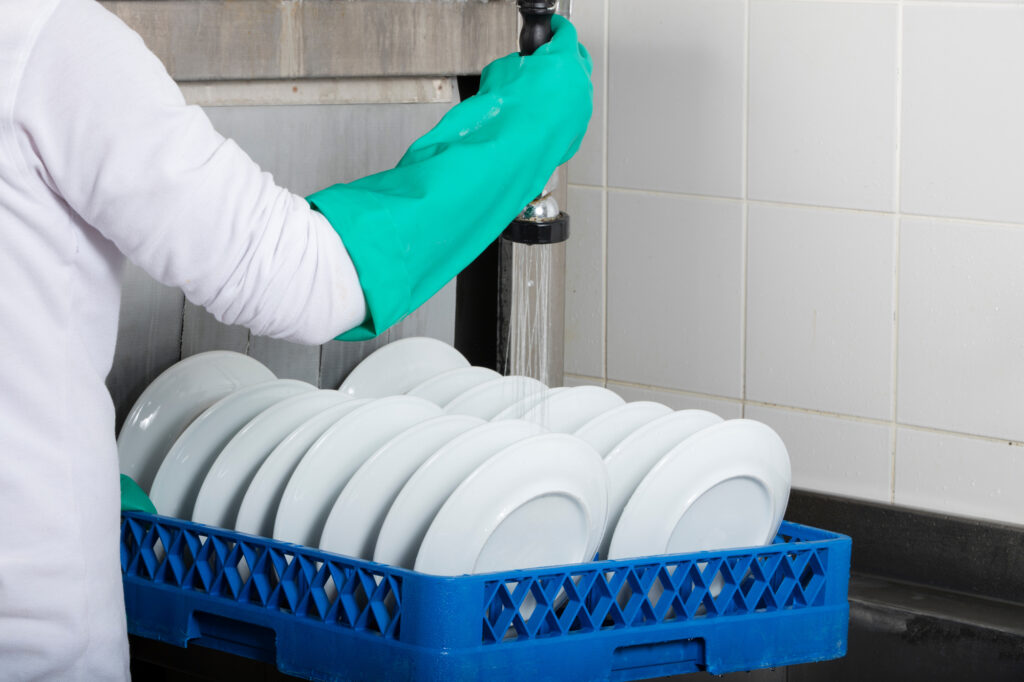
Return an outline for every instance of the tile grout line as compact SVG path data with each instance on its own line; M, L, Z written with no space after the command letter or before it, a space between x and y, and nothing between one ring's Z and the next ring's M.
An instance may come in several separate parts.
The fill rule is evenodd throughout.
M813 204L805 204L789 202L701 194L598 185L591 185L571 182L569 186L578 188L605 189L626 194L644 194L653 196L674 197L721 202L745 202L750 205L761 206L819 210L833 212L864 214L879 216L892 216L897 215L901 218L948 222L957 224L970 223L978 226L1020 230L1024 227L1024 223L976 218L911 213L900 210L891 210L885 211Z
M890 448L890 503L896 504L898 397L899 363L899 294L901 218L902 202L902 121L903 61L904 3L901 0L897 7L897 32L895 112L895 137L894 176L895 206L893 242L892 301L892 370Z
M620 380L606 380L605 385L613 390L615 386L639 389L667 394L734 404L746 404L750 406L777 410L787 412L827 418L847 422L889 427L893 427L894 423L890 418L874 418L790 405L732 397ZM1010 438L958 431L908 423L894 422L897 427L923 433L963 438L976 441L1004 444L1024 448L1024 440L1015 440ZM567 376L585 379L595 379L602 381L600 377L568 373Z
M609 221L610 213L609 188L609 157L610 137L609 133L610 89L610 44L611 0L604 0L603 47L604 71L602 75L603 89L602 99L603 109L603 147L602 170L602 218L601 222L603 246L602 261L603 278L602 295L602 385L606 387L608 379L608 322L609 306L608 302L609 272Z
M748 399L746 402L751 406L785 411L840 420L849 422L867 424L879 426L890 426L891 422L887 419L874 418L827 411L819 409L773 403Z
M603 384L604 382L602 378L588 375L567 372L563 375L567 378L570 378L587 381L593 383Z
M1001 437L982 435L918 425L907 423L901 423L897 422L896 426L902 429L913 431L920 433L950 437L961 438L969 440L1024 448L1024 441Z
M670 394L701 399L706 399L737 404L742 404L742 398L724 396L680 389L671 388L620 380L607 380L608 387L617 386L628 388L633 388Z
M741 280L740 284L741 304L740 349L741 388L740 397L743 404L741 415L746 417L747 383L747 370L748 336L747 332L749 299L748 300L749 278L748 274L749 264L749 207L744 201L741 222Z
M922 6L958 7L971 8L979 7L984 8L998 8L1013 7L1019 4L1019 0L905 0L915 5ZM873 5L893 5L898 4L904 0L857 0L858 4ZM851 0L795 0L799 2L809 3L814 2L824 4L849 4ZM772 2L781 4L790 0L768 0Z
M951 7L974 8L978 7L985 8L1002 8L1019 6L1019 0L987 0L989 1L977 0L912 0L914 5L923 6L942 6Z
M748 201L749 169L750 52L750 33L752 6L752 0L746 0L745 5L744 30L744 86L742 103L743 113L742 146L742 175L741 188L742 202L741 235L741 312L740 343L741 416L746 418L747 378L747 346L749 259L749 205Z

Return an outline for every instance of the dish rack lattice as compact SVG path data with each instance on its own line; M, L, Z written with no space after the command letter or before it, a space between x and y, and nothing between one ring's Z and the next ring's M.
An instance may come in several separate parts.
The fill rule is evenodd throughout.
M276 664L284 672L316 680L478 679L486 670L488 679L521 679L525 673L538 679L635 679L701 670L718 673L840 657L845 651L850 540L840 535L785 522L774 544L765 547L448 578L427 575L180 520L135 512L124 512L121 529L121 560L130 632L184 646L192 642Z

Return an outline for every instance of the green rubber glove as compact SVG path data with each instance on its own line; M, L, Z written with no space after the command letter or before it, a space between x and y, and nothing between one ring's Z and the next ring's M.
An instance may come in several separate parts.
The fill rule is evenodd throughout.
M527 57L511 54L488 65L482 73L480 92L451 109L437 126L411 146L394 169L319 191L307 198L313 207L324 215L342 239L355 266L369 311L363 324L337 337L352 342L377 336L421 305L477 257L541 191L556 167L571 158L580 145L592 112L591 60L570 22L554 15L552 40Z
M120 477L121 511L141 511L155 514L156 510L154 505L146 494L133 479L121 473Z

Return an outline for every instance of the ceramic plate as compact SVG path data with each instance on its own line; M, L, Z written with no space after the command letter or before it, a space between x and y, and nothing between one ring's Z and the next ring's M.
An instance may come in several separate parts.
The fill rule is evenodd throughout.
M533 394L541 393L547 390L546 386L538 380L521 376L511 376L497 379L480 384L459 395L445 406L445 414L466 414L489 420L511 404L522 400Z
M304 382L286 379L281 379L241 388L223 398L207 409L188 426L170 449L157 472L149 495L160 514L185 519L190 519L202 483L214 461L228 443L243 427L264 410L281 401L297 394L315 390L314 386Z
M372 401L343 417L320 437L309 449L297 466L286 487L276 516L273 535L275 539L292 542L314 547L318 546L324 525L335 502L353 474L375 451L400 432L414 425L440 415L442 410L430 401L408 396L393 396Z
M560 433L571 433L592 419L610 410L623 405L625 401L616 393L602 387L586 385L573 387L549 396L525 412L522 418L526 421L539 423L550 431Z
M450 495L476 467L511 444L544 433L543 427L515 419L485 424L458 436L427 459L411 476L396 497L383 522L374 551L374 561L412 569L420 544L436 514Z
M609 475L609 501L607 525L601 547L601 558L607 557L612 534L621 513L637 486L652 468L666 453L689 437L705 428L722 422L721 418L709 412L701 410L681 410L659 418L636 430L617 445L604 459Z
M174 442L191 421L216 402L238 388L275 379L275 375L258 361L242 354L226 351L212 351L191 356L173 365L157 377L142 393L128 414L117 440L120 472L131 477L147 493L163 459Z
M448 370L469 366L469 362L456 349L441 341L426 337L411 337L392 342L373 352L354 368L339 387L340 391L353 397L382 397L402 394L428 379Z
M702 430L671 450L646 475L623 510L611 542L609 556L615 559L758 546L773 542L789 499L790 467L786 448L776 433L764 424L749 420L732 420Z
M488 368L472 366L456 368L442 373L430 378L409 390L406 395L424 398L443 407L460 394L479 384L500 378L500 374Z
M453 492L436 515L421 543L415 563L415 570L430 574L452 576L586 562L593 557L603 534L607 500L607 475L600 455L584 442L570 435L552 433L530 438L508 447L475 469Z
M275 447L295 429L316 414L351 399L333 390L319 390L289 398L263 411L238 432L224 448L214 462L203 482L196 500L192 521L225 528L234 528L237 515L243 497L258 469Z
M575 435L587 442L604 457L620 442L636 430L655 419L672 413L672 409L660 403L644 401L626 403L594 418L575 431Z
M316 440L330 427L350 412L368 403L372 399L351 399L316 414L294 430L278 444L259 467L243 497L235 523L235 530L265 537L271 537L275 518L287 482L301 459Z
M569 390L568 387L555 387L539 393L532 393L524 398L513 403L494 416L491 420L496 421L508 419L520 419L531 408L550 397L559 393Z
M379 449L356 471L336 501L325 524L320 543L320 549L367 560L371 560L381 526L388 511L403 486L420 465L439 449L461 434L484 423L481 419L465 415L444 415L416 425L402 432Z

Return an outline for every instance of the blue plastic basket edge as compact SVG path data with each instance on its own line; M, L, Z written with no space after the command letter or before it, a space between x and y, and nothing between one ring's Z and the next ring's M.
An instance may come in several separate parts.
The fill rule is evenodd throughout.
M267 538L161 515L135 511L123 511L122 517L154 521L195 531L252 543L269 545L321 560L338 560L362 567L367 570L401 576L423 578L438 582L514 580L529 576L550 575L587 570L606 570L624 566L635 566L748 555L752 553L762 553L781 550L791 545L797 545L801 548L824 546L832 547L841 542L851 543L851 538L842 534L784 520L778 534L792 536L794 532L807 533L822 537L756 546L690 553L657 555L617 560L603 560L574 564L557 565L526 569L455 576L441 576L332 553L321 549Z
M790 642L759 656L718 655L711 644L699 669L717 673L830 659L845 654L848 606L846 601L851 541L846 535L786 522L779 532L796 540L760 547L581 564L456 577L435 576L354 559L304 547L170 518L128 511L124 516L144 524L155 522L232 541L269 546L316 561L336 561L375 574L393 575L414 592L482 595L486 585L554 576L706 560L714 561L757 554L823 549L829 563L824 603L792 610L650 624L523 641L506 645L464 639L454 647L436 646L442 639L411 642L353 630L340 630L334 625L291 614L275 613L267 608L126 574L126 594L160 597L169 609L191 609L258 624L292 622L275 637L292 637L291 630L343 646L395 657L394 679L420 679L405 670L412 661L438 675L437 679L455 679L473 666L495 660L521 661L549 650L567 652L550 656L548 664L556 665L565 656L588 656L603 645L605 657L643 641L659 642L681 638L718 643L725 637L714 633L727 631L729 640L761 636L757 630L777 621L781 628L815 634L814 646ZM211 644L215 648L256 658L271 656L282 671L318 679L365 679L353 672L365 668L362 662L308 661L294 652L295 642L279 644L276 653L255 654L229 640ZM129 628L136 634L183 646L197 637L187 626L175 628L149 613L133 613L129 607ZM687 671L678 660L661 666L649 665L617 671L614 666L606 679L635 679ZM344 668L337 676L322 672L337 664ZM592 667L612 665L598 656ZM181 622L190 623L191 614Z

